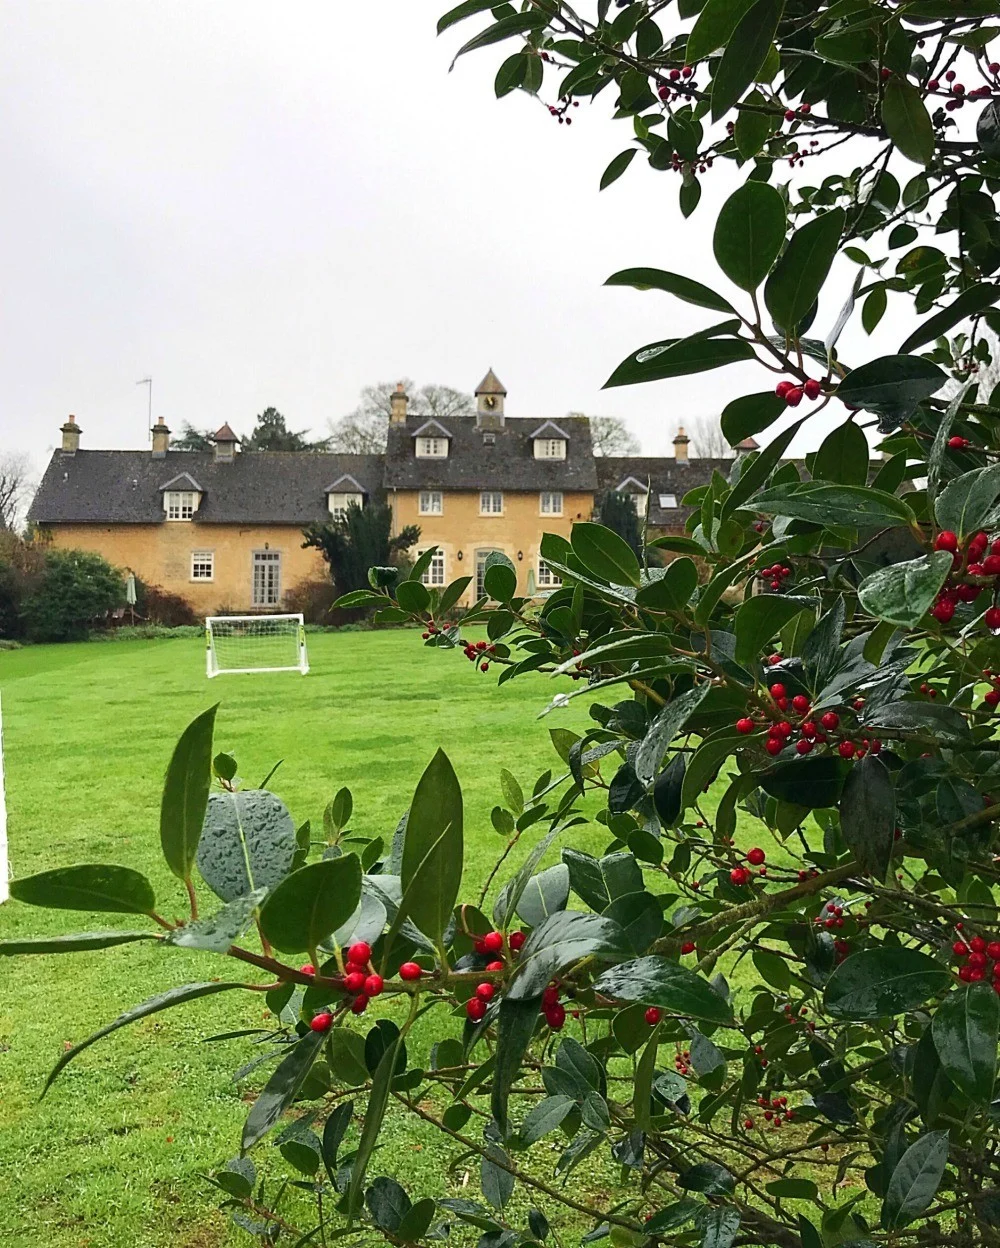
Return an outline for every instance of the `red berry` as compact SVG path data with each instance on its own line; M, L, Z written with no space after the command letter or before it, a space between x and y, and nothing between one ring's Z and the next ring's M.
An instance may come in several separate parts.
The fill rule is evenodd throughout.
M384 986L384 982L382 976L373 973L366 978L364 982L364 992L369 997L375 997L382 993Z
M817 379L809 378L804 384L803 389L806 397L813 401L821 395L821 384Z
M761 848L756 847L749 850L747 854L747 861L752 865L759 866L765 862L766 858L765 851Z
M980 936L976 936L971 938L968 942L971 950L976 953L980 954L985 952L988 943Z
M480 670L483 672L487 672L489 669L489 662L482 662L480 665Z
M888 80L891 76L891 70L887 68L883 67L880 72L883 80Z
M543 1010L559 1003L559 991L557 987L550 985L543 991L541 1002Z
M1000 702L1000 690L992 689L984 695L984 704L994 709Z
M346 992L354 994L362 991L366 981L366 977L363 971L352 971L345 976L344 981L344 988Z
M796 744L796 752L801 755L805 755L812 751L813 747L813 742L803 739Z
M366 966L367 965L358 963L348 960L345 965L345 973L348 974L358 972L365 974L367 973Z
M680 953L683 955L687 955L693 953L696 948L695 942L687 941L681 945Z
M510 948L513 952L519 951L523 946L527 938L523 931L515 931L510 934L508 943Z
M744 1128L747 1130L752 1130L754 1126L754 1122L752 1118L748 1118L744 1120Z
M498 953L503 947L504 939L502 934L497 931L493 931L486 934L483 938L483 945L487 953Z
M661 1020L661 1012L656 1006L650 1006L645 1012L645 1020L649 1026L654 1026Z
M816 723L810 720L811 721L805 721L801 726L801 730L803 735L809 738L816 738L818 731Z
M466 1006L466 1012L468 1017L472 1022L477 1023L483 1019L487 1012L487 1003L476 995L467 1001Z
M777 666L782 660L782 655L775 653L768 656L767 663L771 666Z
M795 711L801 714L807 713L810 708L810 700L804 695L799 694L792 698L792 705Z
M348 948L348 957L349 961L354 962L363 967L367 965L371 958L371 948L369 944L365 942L357 942Z
M834 730L839 724L839 717L835 712L829 711L821 716L820 722L823 728L827 730Z
M793 729L791 723L785 720L778 722L775 726L777 733L786 738L792 734Z
M356 997L351 1006L352 1013L358 1015L362 1014L367 1008L369 998L363 992Z
M733 884L737 886L742 886L748 883L751 878L750 872L746 868L740 867L735 867L730 872L730 879Z
M851 741L845 740L838 745L838 752L842 758L849 759L853 757L856 751L856 745Z
M948 439L948 446L952 449L965 449L969 444L968 439L958 435L955 435Z
M565 1009L562 1005L557 1003L545 1010L545 1018L550 1029L556 1031L561 1030L565 1022L566 1013Z
M773 698L777 699L786 695L786 689L784 685L780 683L775 683L770 686L769 692Z
M485 1002L489 1002L495 996L496 988L492 983L485 982L478 985L475 990L476 996Z
M977 969L983 969L987 964L987 958L984 952L975 951L969 954L968 965Z
M1000 960L1000 942L996 941L991 941L986 948L986 952L990 959L994 961Z
M794 383L788 380L781 380L775 388L775 393L778 397L783 398L787 395L788 391L793 388Z
M315 975L315 967L310 963L300 966L300 972L309 975Z
M399 969L399 976L403 981L412 982L419 980L422 974L422 968L416 963L411 961L401 965Z
M804 394L803 389L796 386L789 390L784 397L786 404L793 407L798 406L802 399Z
M736 730L743 735L751 733L755 727L752 719L747 716L736 721Z
M333 1015L327 1011L314 1016L310 1023L310 1027L312 1031L319 1033L328 1031L332 1024L333 1020Z
M948 623L953 619L955 612L955 607L953 603L947 600L941 600L932 607L930 613L939 623Z
M496 960L498 961L493 961L487 964L485 968L486 971L502 971L505 969L503 961Z
M985 575L993 576L1000 575L1000 554L992 553L985 557L983 561L983 570Z
M953 531L945 530L938 534L934 542L934 549L937 551L944 551L955 552L958 548L958 541L957 536Z
M1000 608L996 607L991 607L985 612L983 617L986 627L993 632L1000 632Z
M477 938L474 942L474 950L476 954L485 955L487 952L484 938Z
M776 737L770 737L764 742L764 747L767 752L772 755L778 755L784 747L784 742L780 739Z

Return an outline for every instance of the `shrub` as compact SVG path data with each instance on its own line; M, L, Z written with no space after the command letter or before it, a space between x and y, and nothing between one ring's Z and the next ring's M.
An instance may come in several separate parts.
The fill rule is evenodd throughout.
M0 638L14 639L25 637L25 623L23 615L23 604L26 597L32 593L41 581L45 568L44 547L5 530L0 530Z
M136 578L137 613L151 624L167 628L199 625L200 619L187 599L180 595L166 590L159 586L146 583Z
M307 579L299 582L286 592L284 600L284 609L289 612L303 614L305 624L330 625L338 622L337 615L331 610L338 594L331 580L317 580Z
M27 637L34 641L64 641L85 639L90 628L106 623L109 612L124 604L125 586L122 574L99 555L77 550L50 550L45 554L43 572L39 582L23 601L22 612Z

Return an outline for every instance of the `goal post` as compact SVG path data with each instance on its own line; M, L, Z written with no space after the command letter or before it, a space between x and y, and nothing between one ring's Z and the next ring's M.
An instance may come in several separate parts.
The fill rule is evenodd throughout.
M209 679L221 674L245 674L259 672L298 671L304 676L309 670L303 614L284 614L207 617L206 622L206 668Z

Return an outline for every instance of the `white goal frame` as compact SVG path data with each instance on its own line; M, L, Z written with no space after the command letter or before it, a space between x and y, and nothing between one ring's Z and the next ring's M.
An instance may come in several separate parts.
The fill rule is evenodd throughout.
M9 885L10 871L8 857L7 826L4 769L2 711L0 711L0 905L9 898Z
M309 672L304 619L301 613L290 614L262 614L207 617L205 623L206 655L206 670L208 678L226 674L251 674L261 672L297 671L303 675ZM248 635L253 636L253 625L271 621L292 621L296 624L295 637L295 653L297 657L294 662L243 667L228 667L220 665L216 648L216 627L220 624L247 625Z

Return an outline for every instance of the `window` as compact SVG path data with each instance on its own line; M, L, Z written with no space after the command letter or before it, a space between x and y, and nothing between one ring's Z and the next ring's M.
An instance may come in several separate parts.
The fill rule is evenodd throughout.
M190 580L195 581L212 581L214 577L214 551L193 551L191 555L191 567Z
M192 519L194 512L197 508L197 494L193 491L166 491L164 497L164 506L167 520L188 521Z
M640 494L636 493L631 495L636 508L636 512L639 518L645 518L647 511L647 503L648 499L646 493Z
M562 492L554 491L547 491L540 494L540 513L543 515L554 515L558 516L563 514L563 496Z
M558 438L537 438L534 442L534 454L536 459L566 459L566 440Z
M540 588L555 588L561 586L561 579L552 571L544 560L539 559L538 564L538 572L537 583Z
M443 514L443 496L441 491L420 491L419 498L419 514L424 515L439 515Z
M664 510L669 509L675 509L677 505L676 495L672 494L665 494L661 493L659 496L659 507Z
M486 567L486 560L494 551L490 549L485 549L476 551L475 564L475 590L477 599L483 596L485 592L484 585L484 578Z
M280 602L281 592L280 582L281 578L281 559L280 552L270 551L255 551L253 555L252 572L252 605L256 607L275 606Z
M496 491L482 491L480 495L480 515L501 515L503 512L503 496L502 492Z
M441 587L445 585L445 557L443 551L437 550L428 566L422 575L421 580L424 585L430 587Z
M332 493L328 494L328 508L332 517L336 520L343 520L346 516L348 507L352 505L363 507L363 495L355 492L345 493Z
M420 436L416 441L416 457L441 458L446 458L448 454L448 439L441 437Z

